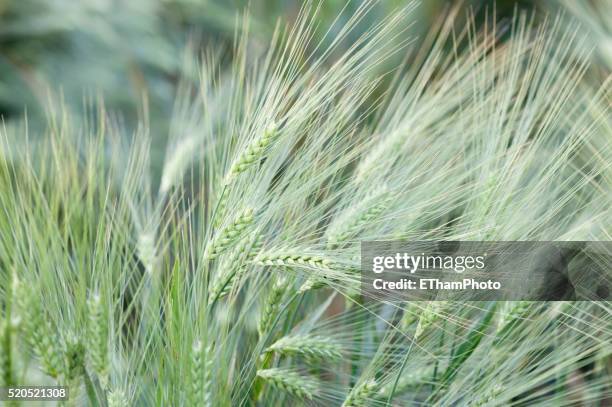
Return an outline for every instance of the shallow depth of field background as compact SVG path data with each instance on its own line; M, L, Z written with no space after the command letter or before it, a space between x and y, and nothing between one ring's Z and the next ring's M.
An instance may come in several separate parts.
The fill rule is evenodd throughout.
M278 19L290 22L294 20L303 2L294 0L145 0L0 0L0 116L9 123L22 120L27 110L29 126L35 126L44 120L44 107L52 100L67 104L72 111L84 115L91 101L101 96L107 108L117 114L129 129L143 114L143 100L147 101L148 118L153 136L165 138L179 77L185 79L185 52L197 55L206 48L226 49L225 58L231 58L231 47L240 13L246 13L250 21L253 46L266 46ZM435 21L441 18L449 7L460 7L463 15L471 11L480 26L494 13L499 24L509 20L516 10L534 11L536 19L543 21L548 15L563 11L571 23L584 24L580 30L591 37L597 63L604 69L610 69L612 40L609 4L604 0L553 1L517 0L467 0L463 1L427 0L418 3L411 29L416 46ZM324 0L319 15L319 37L339 14L337 28L358 8L361 1ZM408 0L382 0L361 24L363 32L397 7L407 4Z

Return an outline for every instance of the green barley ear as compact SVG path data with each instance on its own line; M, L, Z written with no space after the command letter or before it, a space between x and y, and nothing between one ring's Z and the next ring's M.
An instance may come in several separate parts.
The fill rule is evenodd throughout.
M38 357L42 369L44 373L56 379L64 369L63 350L59 344L59 338L49 319L44 316L44 312L39 301L34 294L34 289L32 286L23 284L17 282L16 292L18 292L16 304L16 310L19 314L21 336L24 338L24 342L28 344L34 355Z
M301 375L291 370L276 368L257 370L257 376L261 378L266 382L276 388L284 391L298 398L310 400L317 394L320 386L318 382L315 378Z
M340 213L336 220L330 225L327 233L328 247L330 249L336 248L359 233L363 229L369 225L385 211L389 206L391 195L386 184L372 192L362 203L355 207L351 207Z
M88 315L87 338L88 343L87 350L87 359L93 370L97 374L103 388L107 386L108 364L108 359L107 346L108 336L107 319L104 307L101 301L100 295L96 293L90 296L87 302L88 308Z
M319 278L315 277L308 277L300 287L298 290L298 293L304 293L311 290L315 290L326 286L326 283Z
M255 233L251 239L245 239L237 245L228 257L228 260L221 265L214 277L209 290L209 305L221 298L225 297L232 289L235 283L248 268L244 264L251 263L260 250L262 245L262 236Z
M275 123L272 124L266 128L261 136L252 141L235 161L230 168L225 180L225 185L229 185L235 177L263 158L267 149L271 146L273 142L277 140L280 134Z
M416 339L420 338L424 331L441 318L440 314L447 305L447 301L431 301L421 313L415 333L414 338Z
M142 263L148 273L152 273L155 263L156 257L155 234L154 232L142 230L139 234L137 244L137 253L138 257Z
M129 403L124 391L119 389L115 389L110 391L107 397L108 403L108 407L128 407Z
M254 260L256 264L264 266L281 266L290 267L300 265L322 270L329 270L334 264L332 260L319 256L301 254L288 251L282 251L278 252L269 252L258 255Z
M210 346L204 348L202 342L198 340L194 344L191 350L191 362L190 377L187 384L188 388L187 399L190 406L195 406L210 407L212 404L212 372L213 366L212 351Z
M42 313L34 311L32 315L37 315L31 320L34 327L30 329L32 333L31 340L33 350L40 360L41 366L46 374L54 378L58 378L61 373L65 371L65 362L63 356L63 352L59 344L60 339L48 320L42 317Z
M286 277L282 276L279 276L274 283L262 309L260 315L258 330L260 337L263 337L269 330L276 317L288 284Z
M175 185L181 180L186 169L194 158L194 150L196 150L199 144L197 138L193 136L189 136L179 141L172 152L167 155L162 174L159 191L160 195L164 195Z
M366 406L368 402L377 391L378 389L378 384L374 379L370 379L363 382L359 384L352 389L343 403L341 407L361 407Z
M35 347L35 351L39 357L42 368L45 373L54 378L58 378L60 374L64 369L61 351L56 346L58 339L57 335L51 335L52 328L46 323L42 323L44 324L38 332L39 344Z
M254 219L254 210L251 208L247 208L229 225L216 236L212 240L207 246L204 257L208 260L212 260L219 256L220 254L235 244L240 238L248 227L250 227Z
M341 359L343 355L343 350L342 346L331 338L309 335L296 335L292 336L287 336L282 338L269 347L267 351L286 356L302 356L312 361L323 360L334 360Z

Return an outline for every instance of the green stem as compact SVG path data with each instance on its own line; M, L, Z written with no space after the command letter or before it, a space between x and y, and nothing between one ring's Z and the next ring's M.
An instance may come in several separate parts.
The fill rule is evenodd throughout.
M271 363L272 354L264 353L265 348L272 337L273 331L283 315L294 300L298 297L300 293L296 292L292 296L283 306L279 311L263 341L260 342L257 352L257 360L259 361L262 356L261 364L257 363L257 369L264 368L264 363ZM253 400L254 404L260 399L264 385L263 381L257 377L253 385L252 396L251 400Z
M411 352L412 346L413 346L416 339L417 338L413 338L405 356L403 360L399 370L388 398L386 404L387 406L391 406L392 400L402 374L407 364L408 359Z
M89 374L85 371L83 377L84 375L84 379L86 390L87 395L90 402L92 406L100 406L97 395L96 386Z

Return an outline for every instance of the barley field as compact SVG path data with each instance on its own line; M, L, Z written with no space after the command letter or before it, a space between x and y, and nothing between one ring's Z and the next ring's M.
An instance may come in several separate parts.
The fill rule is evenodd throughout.
M116 407L141 406L608 406L612 404L612 309L610 301L370 301L361 292L361 242L381 240L432 241L612 241L612 5L604 1L513 2L365 1L223 3L180 0L117 3L109 0L63 1L0 1L0 386L63 386L69 394L64 401L3 401L7 406L52 405Z

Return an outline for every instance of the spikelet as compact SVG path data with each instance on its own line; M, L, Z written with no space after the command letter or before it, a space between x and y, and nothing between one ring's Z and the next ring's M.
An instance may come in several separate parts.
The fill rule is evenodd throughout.
M108 364L107 344L108 336L107 320L105 311L99 294L96 293L90 296L87 302L88 307L87 346L87 359L92 369L97 374L103 388L107 386Z
M383 185L370 194L364 201L355 207L351 207L340 213L336 220L329 226L327 233L327 245L329 249L335 248L359 233L364 228L369 225L386 210L390 202L391 195L386 185Z
M254 212L252 208L247 208L229 225L216 236L212 240L207 246L204 257L208 260L212 260L218 257L223 252L229 248L239 240L247 228L249 228L253 222L254 218Z
M321 360L332 360L341 359L343 355L343 348L339 343L330 338L326 337L310 335L294 335L283 337L268 348L268 352L275 352L281 355L290 356L302 356L312 361Z
M276 317L277 312L279 308L288 283L286 277L282 276L279 276L274 283L262 309L260 315L258 328L258 332L261 338L267 333Z
M266 150L271 146L273 142L277 140L280 134L275 123L272 124L266 128L261 136L251 142L231 166L225 179L225 185L229 185L237 175L243 172L255 163L261 160L265 155Z
M257 376L261 378L266 382L277 388L286 392L296 397L303 399L312 400L317 393L320 386L318 382L315 378L301 375L291 370L276 368L269 369L257 370Z
M190 377L188 381L187 401L189 406L195 406L210 407L212 404L212 375L213 363L211 346L204 348L202 342L198 340L194 344L191 350L191 362Z
M368 380L364 381L354 387L351 390L344 402L343 401L342 407L362 407L367 405L370 399L374 396L378 389L377 383L373 378Z

